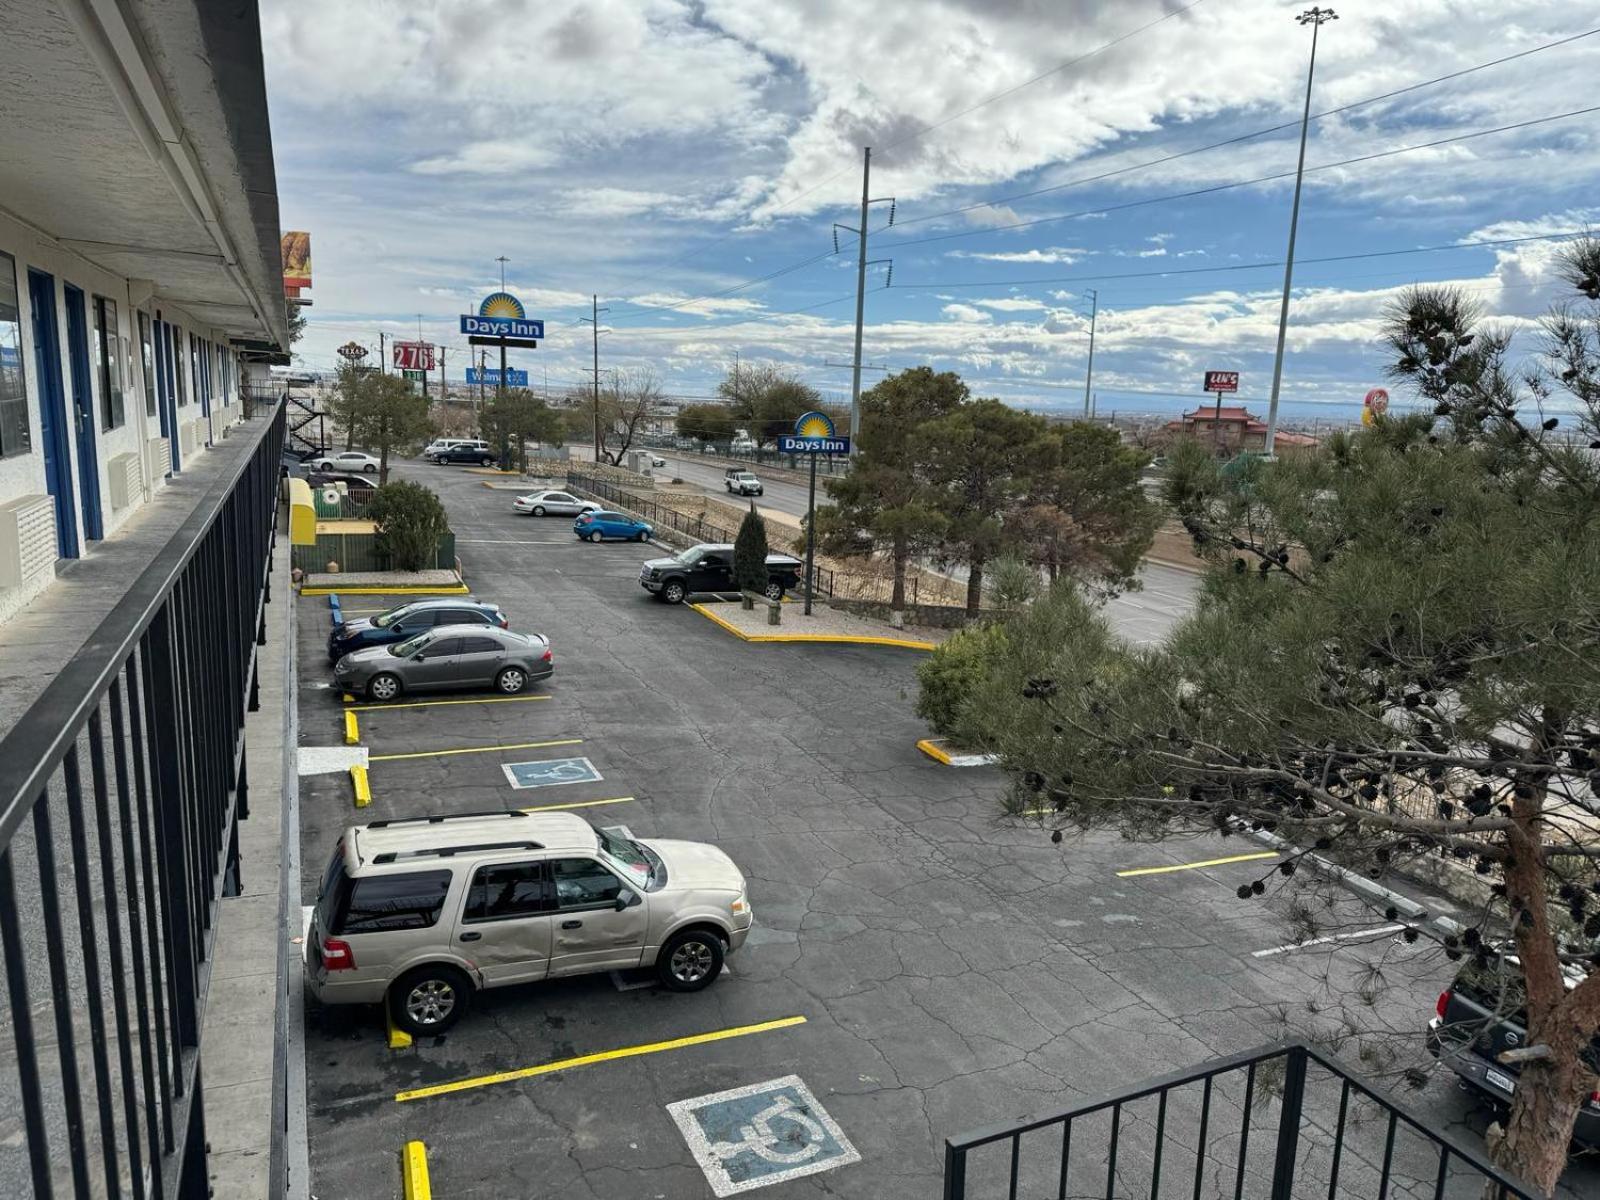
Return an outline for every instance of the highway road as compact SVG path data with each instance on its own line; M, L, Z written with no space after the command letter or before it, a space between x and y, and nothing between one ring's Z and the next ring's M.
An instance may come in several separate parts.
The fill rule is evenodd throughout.
M1193 609L1200 578L1195 573L1147 561L1139 572L1143 590L1125 593L1107 603L1106 612L1118 634L1141 645L1159 642L1181 618ZM723 485L724 467L681 458L662 452L668 463L660 472L702 487L714 494L727 495ZM775 481L764 475L765 493L759 503L764 507L801 517L805 514L807 495L804 475L794 483ZM938 573L965 584L966 570L956 565ZM826 503L826 492L819 478L818 504Z

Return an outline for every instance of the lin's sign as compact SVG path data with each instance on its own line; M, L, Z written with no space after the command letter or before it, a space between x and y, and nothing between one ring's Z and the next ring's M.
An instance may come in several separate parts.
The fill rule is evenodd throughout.
M803 414L796 422L794 434L781 436L778 440L778 448L781 453L828 454L848 454L850 450L850 438L837 436L832 420L824 413L814 411Z

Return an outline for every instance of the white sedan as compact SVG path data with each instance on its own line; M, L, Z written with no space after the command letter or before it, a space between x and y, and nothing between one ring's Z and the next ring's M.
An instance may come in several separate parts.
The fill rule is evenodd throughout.
M576 515L581 513L601 510L601 505L594 502L582 500L568 493L557 490L546 490L517 497L514 503L514 511L520 514L537 516L554 515Z
M377 457L361 452L347 451L332 455L325 455L317 459L311 464L313 469L323 471L354 471L375 474L380 470L380 461Z

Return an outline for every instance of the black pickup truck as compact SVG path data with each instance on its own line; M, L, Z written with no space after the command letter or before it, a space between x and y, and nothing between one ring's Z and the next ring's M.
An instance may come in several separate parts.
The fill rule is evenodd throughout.
M1526 1020L1520 973L1513 958L1483 966L1467 963L1437 1001L1436 1015L1429 1023L1426 1041L1429 1051L1471 1087L1502 1107L1508 1105L1517 1083L1519 1067L1497 1061L1503 1051L1527 1045ZM1590 1096L1577 1117L1573 1138L1577 1145L1600 1149L1600 1091ZM1600 1037L1595 1038L1585 1059L1591 1067L1600 1073Z
M669 558L652 559L643 564L639 578L642 587L667 603L680 604L690 593L729 593L737 590L732 577L734 547L730 544L701 544ZM785 592L800 586L802 566L798 559L785 554L769 554L767 558L768 581L764 590L769 599L780 600Z

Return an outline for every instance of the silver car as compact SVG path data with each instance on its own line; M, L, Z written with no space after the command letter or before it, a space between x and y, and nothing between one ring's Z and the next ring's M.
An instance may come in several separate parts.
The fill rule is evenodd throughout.
M476 989L632 968L654 967L661 984L674 991L693 992L716 982L726 957L743 946L753 922L744 876L722 850L697 842L635 838L621 825L598 830L573 812L509 812L377 821L346 829L324 874L306 941L306 981L311 993L325 1004L387 1003L395 1025L414 1035L441 1034L458 1020Z
M532 681L549 677L554 669L549 639L481 625L450 625L427 630L401 642L356 650L340 658L334 668L334 685L378 702L393 701L405 692L453 688L491 688L508 695L519 693Z
M602 506L595 502L580 499L566 492L555 490L546 490L517 497L514 503L514 511L520 514L537 516L554 515L577 515L584 512L600 510Z

